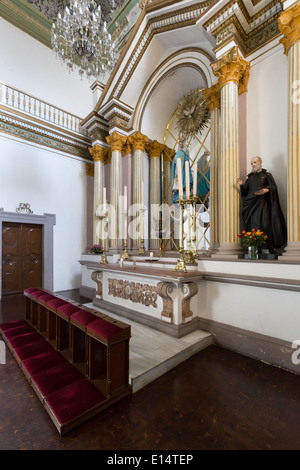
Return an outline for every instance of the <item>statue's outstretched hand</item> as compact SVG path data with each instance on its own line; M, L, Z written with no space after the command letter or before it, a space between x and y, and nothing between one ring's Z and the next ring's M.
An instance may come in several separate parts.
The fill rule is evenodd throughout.
M267 193L268 191L269 193L269 189L265 188L264 188L260 190L255 192L254 194L257 195L263 195Z
M240 178L237 179L237 184L240 185L244 184L243 183L242 179Z

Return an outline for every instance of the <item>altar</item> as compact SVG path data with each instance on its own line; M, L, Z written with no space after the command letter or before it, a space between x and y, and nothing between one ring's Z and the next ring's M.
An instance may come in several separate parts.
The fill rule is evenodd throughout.
M83 283L86 289L82 292L91 297L95 306L117 314L145 325L177 338L184 336L198 329L199 286L202 276L199 272L196 263L188 267L187 272L174 272L174 260L163 259L152 263L144 259L131 259L123 262L122 268L118 262L110 264L99 264L95 256L83 255L81 262L83 273Z

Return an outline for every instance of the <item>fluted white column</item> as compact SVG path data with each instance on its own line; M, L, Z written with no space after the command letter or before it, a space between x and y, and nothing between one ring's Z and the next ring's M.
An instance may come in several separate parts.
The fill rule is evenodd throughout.
M126 137L114 131L111 135L106 138L107 141L110 146L111 150L110 186L110 197L111 213L109 219L110 249L110 251L119 251L122 247L122 241L120 238L120 234L122 231L120 226L122 214L120 208L120 197L122 194L122 164L121 160L122 156L122 149L126 142Z
M133 151L133 188L132 201L133 205L137 207L142 204L143 199L142 192L142 182L145 189L144 176L144 168L145 146L148 142L149 138L138 131L134 134L128 137L128 142L132 145ZM138 249L141 241L140 238L134 236L132 245L134 249Z
M220 220L219 245L218 252L211 255L221 258L236 258L242 255L242 250L238 239L238 235L240 226L239 213L240 196L237 187L236 182L239 175L239 133L238 98L239 92L245 92L249 75L249 64L241 58L235 46L231 51L212 65L213 71L219 78L219 83L221 91L221 134L220 157L220 171L219 200Z
M287 186L287 229L288 241L286 250L283 254L283 259L287 258L300 261L300 146L299 142L300 132L300 101L299 97L300 79L300 2L282 13L278 20L279 27L284 36L280 41L284 46L284 50L288 57L288 97L289 101L288 110L288 131Z
M89 149L94 161L94 189L93 212L93 244L100 244L101 234L98 229L99 225L99 219L96 215L97 207L103 203L103 195L104 173L104 162L108 152L108 147L102 147L97 144Z
M165 146L155 140L148 144L146 148L149 154L150 158L150 176L149 180L150 192L150 229L152 233L150 237L150 250L159 250L159 240L158 236L159 228L159 208L161 203L160 198L161 173L161 154ZM155 233L155 236L152 235Z

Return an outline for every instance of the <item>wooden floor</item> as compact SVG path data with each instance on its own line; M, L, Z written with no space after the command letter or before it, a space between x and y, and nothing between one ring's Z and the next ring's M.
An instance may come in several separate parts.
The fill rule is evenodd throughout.
M47 414L7 349L6 364L0 364L0 450L106 450L115 451L128 450L135 451L149 450L153 451L166 450L178 451L213 450L300 450L299 424L300 420L300 376L267 365L215 346L210 346L134 394L126 398L70 432L65 437L60 437ZM0 302L0 322L24 318L24 303L22 297L17 297Z

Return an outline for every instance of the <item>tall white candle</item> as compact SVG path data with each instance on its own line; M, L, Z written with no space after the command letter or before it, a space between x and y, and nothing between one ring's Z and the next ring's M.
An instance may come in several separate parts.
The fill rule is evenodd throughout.
M183 197L183 189L182 172L181 161L182 160L178 159L178 180L179 192L179 196L182 197Z
M127 186L125 186L124 189L124 210L127 211Z
M103 204L104 212L106 212L106 189L104 186L103 191Z
M193 182L193 195L196 196L197 192L197 165L195 161L194 165Z
M185 164L186 186L186 195L188 199L190 196L190 179L189 166L189 162L186 161Z

